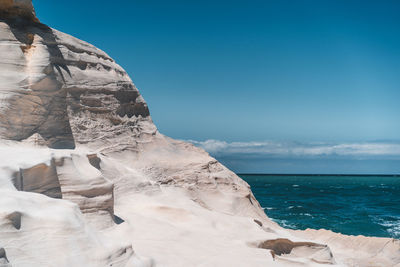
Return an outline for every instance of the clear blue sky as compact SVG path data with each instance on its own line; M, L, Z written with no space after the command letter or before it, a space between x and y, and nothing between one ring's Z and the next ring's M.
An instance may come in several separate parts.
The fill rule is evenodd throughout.
M126 69L148 103L152 117L161 132L174 138L202 141L214 139L226 142L250 142L271 140L277 142L297 141L306 144L317 142L336 144L400 140L400 1L337 0L293 1L286 0L196 1L133 0L117 1L76 1L33 0L40 20L52 27L94 44L105 51ZM381 172L393 172L400 170L394 162L390 170L386 168Z

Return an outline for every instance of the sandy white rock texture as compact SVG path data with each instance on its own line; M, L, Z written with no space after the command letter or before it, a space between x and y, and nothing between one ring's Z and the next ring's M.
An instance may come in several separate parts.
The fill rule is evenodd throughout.
M147 105L125 71L104 52L85 42L41 24L36 17L31 1L0 0L0 266L327 266L400 266L400 245L398 240L357 236L346 236L323 230L291 231L281 228L267 217L245 182L202 150L184 142L173 140L160 134L151 119Z

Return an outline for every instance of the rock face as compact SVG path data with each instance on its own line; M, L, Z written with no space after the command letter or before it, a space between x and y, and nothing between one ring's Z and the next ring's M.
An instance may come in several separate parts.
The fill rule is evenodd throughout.
M31 1L0 1L0 266L273 266L320 266L324 265L361 266L400 266L400 246L398 241L377 238L351 237L320 231L290 231L282 228L268 219L246 183L202 150L183 142L173 140L160 134L151 119L147 105L125 71L105 53L89 44L41 24L35 16Z
M22 18L35 21L38 21L36 17L34 9L31 0L0 0L0 16L3 18L7 17L8 18Z
M0 51L2 58L0 62L0 81L0 98L2 102L0 106L0 135L4 139L21 141L30 137L34 134L39 134L47 143L50 148L74 148L77 143L86 143L101 139L111 141L117 133L123 134L128 131L135 135L151 135L157 132L149 116L149 111L145 102L124 70L111 59L107 54L84 42L50 28L34 20L24 17L6 16L0 23L0 37L2 44ZM21 10L21 12L33 12L33 8L29 10L29 1L16 1L11 5L12 1L6 1L1 10Z
M50 197L55 198L62 198L62 194L59 179L57 174L56 165L54 160L52 160L49 166L43 163L37 165L30 168L24 169L20 169L14 176L13 183L16 189L20 191L33 192L43 194Z

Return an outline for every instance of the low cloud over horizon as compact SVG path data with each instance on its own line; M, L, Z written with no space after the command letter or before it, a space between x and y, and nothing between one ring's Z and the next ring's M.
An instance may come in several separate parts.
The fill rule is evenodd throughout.
M388 141L332 143L314 142L282 142L274 141L252 142L229 142L211 139L204 141L186 140L197 146L202 148L233 170L237 172L260 173L313 173L324 174L328 173L333 174L396 174L400 173L400 141Z

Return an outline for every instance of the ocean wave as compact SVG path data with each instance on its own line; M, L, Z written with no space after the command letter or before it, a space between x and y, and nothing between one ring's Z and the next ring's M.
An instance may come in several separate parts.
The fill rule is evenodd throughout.
M304 207L300 205L297 206L290 206L286 209L302 208Z
M271 218L269 218L273 221L277 223L281 226L285 228L293 229L295 230L297 229L296 225L293 224L288 222L287 220L283 220Z
M393 238L399 239L400 237L400 216L391 216L385 219L380 218L377 223L385 228L389 235Z
M338 189L342 189L345 187L341 186L329 186L331 188Z
M273 210L277 208L271 207L262 207L263 210Z
M394 222L390 222L386 221L388 222L381 223L381 225L387 228L387 232L394 238L400 238L400 221Z

